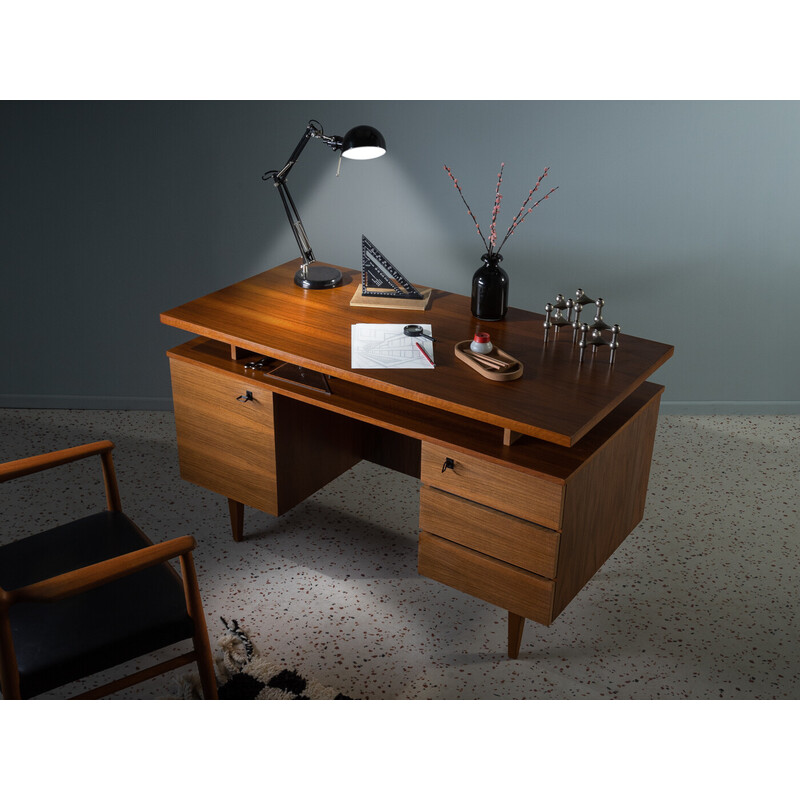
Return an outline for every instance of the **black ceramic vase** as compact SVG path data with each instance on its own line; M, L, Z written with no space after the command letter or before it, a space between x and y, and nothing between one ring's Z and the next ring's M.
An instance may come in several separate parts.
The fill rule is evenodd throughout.
M509 279L507 274L499 265L503 255L495 254L484 254L482 258L483 264L474 274L472 284L471 311L473 316L481 320L492 321L502 320L506 315L508 304L508 291Z

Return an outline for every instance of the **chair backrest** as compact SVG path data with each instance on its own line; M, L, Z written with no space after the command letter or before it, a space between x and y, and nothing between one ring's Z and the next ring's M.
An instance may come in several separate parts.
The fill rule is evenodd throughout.
M0 483L20 477L32 474L94 455L101 455L102 466L108 509L112 511L121 511L121 501L111 452L114 448L114 444L109 439L12 461L0 464Z

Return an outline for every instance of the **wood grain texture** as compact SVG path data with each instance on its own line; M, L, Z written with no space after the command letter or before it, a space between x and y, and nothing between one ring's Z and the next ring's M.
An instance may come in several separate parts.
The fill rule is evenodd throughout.
M176 557L180 559L187 612L192 619L194 648L191 653L156 665L79 695L76 699L92 699L101 697L196 660L205 699L218 699L213 660L192 553L197 543L192 536L183 536L164 542L150 545L128 553L39 581L8 592L0 590L0 682L4 699L16 699L20 697L20 686L7 609L11 604L21 602L35 602L48 603L68 598L165 562Z
M565 496L564 526L561 536L556 593L554 604L554 618L561 612L643 518L660 400L660 392L646 403L567 484Z
M101 452L101 459L105 491L107 500L107 508L111 511L122 511L121 501L111 448Z
M553 531L433 488L423 485L420 492L420 528L443 538L551 579L556 575L559 534Z
M196 660L206 699L217 699L217 692L213 661L192 554L197 542L192 536L184 536L153 545L147 536L137 528L142 540L150 544L140 549L8 591L0 587L0 688L4 699L19 699L22 695L9 615L11 605L19 602L48 603L66 599L123 578L145 569L162 564L174 574L174 568L166 562L176 557L180 559L187 610L193 622L194 650L188 655L153 666L132 677L117 680L84 694L84 700L101 696ZM108 439L0 465L1 480L8 480L51 468L93 455L100 455L107 502L110 511L121 512L120 496L112 454L114 444Z
M239 542L243 541L244 533L244 505L240 502L228 498L229 514L232 534L234 541Z
M353 466L361 460L358 426L351 420L320 407L312 406L282 395L274 395L275 434L275 456L278 467L278 514L284 513Z
M664 388L647 382L637 389L574 446L566 447L525 436L509 447L503 445L502 430L489 424L339 379L331 379L332 394L328 395L272 378L264 373L245 370L244 363L253 360L254 353L248 352L237 361L231 361L227 345L204 338L197 338L169 350L167 354L171 360L210 367L221 375L239 379L246 385L254 384L274 393L292 397L308 404L332 410L339 414L421 440L448 446L465 453L480 453L488 462L534 474L547 480L564 482L589 459L592 455L641 405L643 399L659 392Z
M100 455L108 510L121 511L121 500L112 455L114 444L109 439L95 442L16 460L0 464L0 483L19 477L32 474L95 455Z
M100 586L189 552L197 545L192 536L183 536L168 541L151 545L138 550L46 579L5 593L9 604L19 602L51 602L67 598Z
M491 464L477 456L454 452L451 448L425 442L422 447L421 478L423 483L518 517L558 530L561 526L563 487L560 483ZM449 457L454 461L454 467L443 471L442 466Z
M180 562L186 607L193 624L193 642L203 695L206 700L218 699L217 683L215 675L213 655L208 636L205 617L192 553L190 549L180 556Z
M71 698L75 700L96 700L158 676L174 669L193 663L197 660L196 653L192 652L177 656L169 660L140 670L134 673L94 688ZM212 698L206 697L206 699L217 699L216 697Z
M543 344L543 315L511 308L503 322L480 322L497 346L511 353L525 365L522 379L498 384L484 380L455 357L454 344L472 338L476 325L466 296L433 290L428 311L414 312L350 307L350 300L361 273L341 267L345 279L339 288L323 291L303 290L292 282L300 260L295 260L162 313L161 322L239 348L271 356L390 394L566 446L576 443L673 354L673 346L622 334L613 367L599 359L578 364L577 349L567 339ZM388 323L428 322L434 327L436 370L353 370L350 366L351 325L359 322Z
M228 498L234 540L239 541L243 536L240 503L277 516L284 513L359 461L359 434L352 420L324 409L273 393L252 378L219 372L200 364L171 359L175 418L181 474L186 479ZM246 402L239 400L249 390L253 399Z
M11 461L0 464L0 483L9 480L31 474L75 461L94 455L101 455L110 452L115 446L109 439L82 445Z
M425 531L420 531L418 569L421 574L521 616L546 625L551 622L554 583L534 574L433 535Z
M567 335L544 344L543 315L512 308L503 322L481 323L497 346L513 354L526 367L519 381L489 382L455 358L454 344L471 339L476 327L467 297L433 289L429 309L423 312L353 307L349 304L361 273L343 268L343 286L327 291L302 290L292 282L298 259L163 313L161 322L201 336L168 352L174 375L194 370L197 377L176 401L176 426L197 453L193 469L213 451L222 454L209 482L200 483L237 501L279 514L363 457L423 479L419 567L421 573L509 610L509 653L518 652L525 617L548 625L641 519L661 388L646 379L672 355L672 346L623 334L613 367L601 357L578 361L579 350ZM431 323L435 338L436 370L354 370L350 368L351 325L361 323ZM226 484L219 474L233 474L221 439L196 447L207 431L223 431L232 418L245 450L254 439L265 461L248 464L251 487L270 496L254 503L237 490L241 475ZM329 378L332 394L325 394L243 369L256 355L318 371ZM255 398L270 397L271 418L241 423L239 411L220 411L221 395L195 401L204 387L250 388ZM186 420L203 407L203 422ZM451 458L455 469L441 470L445 458Z
M509 658L514 659L518 658L525 624L525 618L508 611L508 654Z
M10 604L8 594L0 587L0 691L2 691L3 699L21 699L20 681L9 615L9 608Z
M273 397L271 392L250 382L175 360L170 360L176 429L181 477L233 500L274 515L279 514L274 439ZM247 402L236 400L248 390L252 391L254 400Z
M417 438L399 433L366 423L361 423L361 457L365 460L416 478L420 478L420 465L421 443Z

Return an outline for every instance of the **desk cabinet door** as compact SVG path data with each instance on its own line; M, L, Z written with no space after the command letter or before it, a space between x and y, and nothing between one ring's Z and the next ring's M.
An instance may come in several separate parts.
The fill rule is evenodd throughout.
M263 387L235 376L222 374L204 367L191 364L170 358L175 419L181 476L189 481L251 507L273 514L278 514L277 500L273 393ZM246 397L249 390L253 397L245 402L240 399Z

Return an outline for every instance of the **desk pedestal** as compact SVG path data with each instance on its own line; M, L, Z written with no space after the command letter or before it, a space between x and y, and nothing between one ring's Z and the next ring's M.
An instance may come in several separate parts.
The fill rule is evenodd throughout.
M509 656L518 656L525 618L550 625L642 518L662 387L644 382L575 446L570 448L526 437L505 445L494 428L436 409L331 378L332 395L276 380L267 374L245 370L248 354L232 360L229 346L201 337L169 351L181 476L229 499L234 538L241 541L244 504L274 515L282 514L364 458L421 479L419 573L509 611Z

